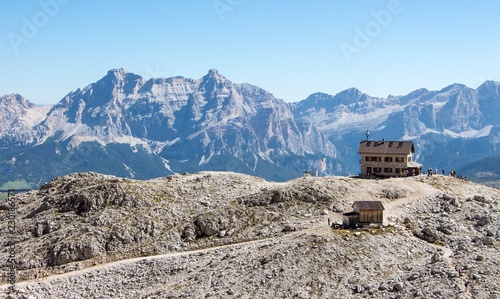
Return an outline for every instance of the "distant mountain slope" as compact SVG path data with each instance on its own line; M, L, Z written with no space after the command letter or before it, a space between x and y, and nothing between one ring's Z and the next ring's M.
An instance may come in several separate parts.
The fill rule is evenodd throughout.
M500 156L493 156L476 161L475 161L462 167L458 170L458 174L461 174L476 182L484 183L495 186L500 187Z
M8 175L2 173L1 181L7 181L13 177L21 178L29 177L31 182L38 184L55 176L75 171L98 170L105 173L137 178L151 178L177 172L207 170L232 170L261 176L273 180L285 180L301 175L302 171L314 167L322 157L336 157L336 148L318 130L305 120L296 121L288 104L257 87L247 84L234 84L214 70L210 70L206 76L197 80L178 77L165 79L157 78L146 81L142 77L116 68L98 81L68 94L48 111L45 117L39 117L37 121L19 128L17 141L21 144L11 143L9 139L1 139L7 145L0 155L0 163L17 171ZM17 104L31 107L25 99L18 99ZM13 122L3 121L5 127L11 129ZM43 161L52 161L50 166Z
M459 84L453 84L439 91L417 90L405 96L400 96L385 98L374 98L362 93L356 89L352 88L334 96L318 93L312 95L303 101L292 104L293 113L296 117L308 119L320 130L329 134L341 134L346 131L357 130L361 127L368 127L372 130L392 135L397 138L410 139L416 139L428 133L436 133L454 137L469 138L487 136L492 127L498 127L500 123L499 113L500 107L499 82L488 81L475 90Z
M357 158L356 150L359 140L364 139L365 131L369 130L373 139L400 140L413 140L416 145L416 157L419 162L433 168L456 169L475 160L499 154L500 132L500 82L488 81L475 90L460 84L453 84L439 91L431 91L424 89L417 90L405 96L391 96L387 98L373 98L353 88L333 96L319 93L312 95L305 100L291 105L295 117L310 121L335 144L338 151L338 157L343 157L346 165L352 166L351 171L357 171Z
M9 145L20 143L31 143L37 136L37 132L32 131L33 127L39 123L45 118L48 111L51 107L50 105L42 106L37 106L25 99L21 95L15 94L11 94L0 97L0 145L4 144Z
M38 107L17 94L0 97L0 184L25 179L35 187L55 176L77 171L98 171L104 173L144 179L175 173L192 172L203 170L230 170L259 176L271 180L287 180L301 175L303 171L319 169L319 161L326 157L327 165L325 174L346 175L359 173L359 157L355 150L368 128L371 139L402 140L413 140L416 146L415 160L424 164L424 168L457 169L473 161L500 154L500 82L487 81L475 90L460 84L453 84L438 91L419 89L404 96L372 97L354 88L332 95L316 93L297 103L287 103L261 88L248 84L235 84L213 69L200 79L192 79L181 77L146 79L122 69L113 69L96 82L68 94L53 106Z

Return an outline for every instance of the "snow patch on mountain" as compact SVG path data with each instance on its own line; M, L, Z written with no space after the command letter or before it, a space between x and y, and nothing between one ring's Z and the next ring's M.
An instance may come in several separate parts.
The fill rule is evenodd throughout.
M57 142L71 138L68 144L68 148L70 149L78 147L81 144L85 142L95 142L99 144L104 147L110 144L115 144L113 143L122 144L129 144L133 152L137 152L137 146L141 146L145 149L150 153L154 153L147 141L142 139L131 136L105 136L104 138L99 136L85 135L74 135L63 139Z
M405 141L409 141L416 140L421 137L428 134L435 134L439 135L443 133L442 132L428 128L426 128L422 131L421 131L419 135L410 135L406 132L400 139Z
M162 152L165 147L168 147L173 145L177 143L181 140L180 137L178 137L174 139L169 141L163 142L150 142L150 146L153 150L153 153L158 154Z
M169 164L169 160L165 159L166 158L161 158L162 161L165 168L166 169L174 174L177 174L174 171L173 172Z
M214 154L215 153L211 152L208 158L205 158L205 155L202 155L202 156L199 163L197 164L200 165L207 164L213 156Z
M484 137L489 136L493 127L492 125L488 125L479 130L470 130L457 133L446 129L444 130L444 134L451 137L456 138L462 138L467 139Z
M123 163L123 165L125 169L129 174L130 179L131 178L135 178L135 173L132 168L131 168L127 165Z
M355 113L346 111L342 112L338 117L336 121L323 125L319 124L318 128L323 131L327 131L340 130L345 127L349 129L357 128L376 127L386 121L389 116L393 113L399 112L404 110L405 106L397 105L389 106L371 111L364 114ZM323 114L321 122L326 122L331 115L327 114ZM313 121L318 121L318 118Z

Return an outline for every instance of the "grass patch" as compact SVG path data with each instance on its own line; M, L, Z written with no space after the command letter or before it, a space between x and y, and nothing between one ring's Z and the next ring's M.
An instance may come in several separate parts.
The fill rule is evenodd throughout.
M31 189L32 187L29 183L24 180L18 180L16 181L10 181L0 186L0 190L20 189ZM0 200L3 200L7 198L7 193L1 192L0 195Z
M19 180L15 181L10 181L0 186L0 189L6 190L4 189L28 189L33 187L30 184L24 180Z
M443 247L444 245L440 240L436 240L433 244L437 246L439 246Z

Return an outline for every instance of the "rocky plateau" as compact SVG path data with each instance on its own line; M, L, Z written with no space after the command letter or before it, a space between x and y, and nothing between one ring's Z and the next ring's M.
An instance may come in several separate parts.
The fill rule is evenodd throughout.
M22 193L0 203L0 240L5 245L0 253L1 282L0 298L360 298L500 298L500 275L499 190L467 181L445 176L425 176L371 180L348 177L304 177L285 182L270 182L253 176L229 172L201 172L193 174L175 175L148 180L134 180L88 172L58 177L41 186L39 190ZM355 200L381 200L385 206L383 226L352 230L330 227L327 222L328 217L335 223L342 223L342 213L351 211L351 206ZM15 292L9 293L8 273L12 265L9 255L12 246L15 250L16 279ZM15 230L12 235L8 219L15 208Z

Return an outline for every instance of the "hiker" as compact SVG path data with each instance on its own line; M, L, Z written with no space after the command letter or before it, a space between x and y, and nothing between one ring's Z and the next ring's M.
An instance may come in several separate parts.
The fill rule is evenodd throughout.
M328 224L330 227L331 220L332 219L328 218Z

